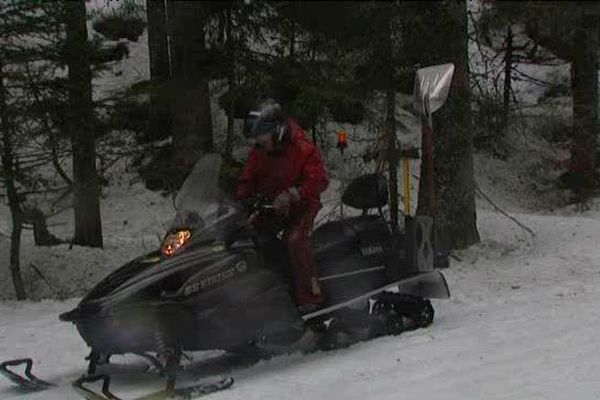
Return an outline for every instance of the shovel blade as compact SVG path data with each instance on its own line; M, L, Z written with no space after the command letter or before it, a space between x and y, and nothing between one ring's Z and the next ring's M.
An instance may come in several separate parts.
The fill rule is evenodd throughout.
M414 109L419 111L423 115L428 115L439 109L446 102L450 88L455 67L451 63L425 67L417 70L415 79L414 96Z

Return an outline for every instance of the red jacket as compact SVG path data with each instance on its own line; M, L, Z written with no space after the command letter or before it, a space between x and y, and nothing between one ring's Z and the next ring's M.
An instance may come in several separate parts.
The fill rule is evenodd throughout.
M306 138L302 129L294 119L288 119L291 133L289 142L285 143L283 148L270 154L263 150L254 148L250 151L248 159L239 182L236 197L241 200L258 194L273 199L281 192L292 187L296 187L300 195L300 205L321 208L320 195L328 186L328 175L320 151L313 142Z

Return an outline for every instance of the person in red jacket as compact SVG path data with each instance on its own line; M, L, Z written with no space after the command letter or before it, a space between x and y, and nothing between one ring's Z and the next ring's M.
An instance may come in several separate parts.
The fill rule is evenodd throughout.
M323 294L320 287L309 237L316 216L321 206L320 195L328 186L328 174L319 150L313 142L307 139L302 129L294 119L285 117L279 104L272 102L264 105L259 112L255 111L251 112L246 120L244 132L255 144L251 150L238 185L236 196L239 201L259 195L271 199L275 210L286 219L286 226L283 238L290 256L296 299L300 312L305 313L316 310L323 301Z

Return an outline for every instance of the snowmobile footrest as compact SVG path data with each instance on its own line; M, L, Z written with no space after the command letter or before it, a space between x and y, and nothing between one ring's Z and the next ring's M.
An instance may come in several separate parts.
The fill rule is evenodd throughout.
M33 361L29 358L24 359L19 359L7 361L0 363L0 374L4 375L9 380L23 389L29 391L41 391L53 386L54 385L35 376L32 372ZM16 367L25 364L25 376L19 374L9 369L9 367Z
M121 400L111 393L109 389L110 385L110 377L107 375L93 375L91 376L83 376L76 380L72 385L75 390L87 400ZM102 394L97 393L90 389L84 386L84 384L97 382L102 380Z

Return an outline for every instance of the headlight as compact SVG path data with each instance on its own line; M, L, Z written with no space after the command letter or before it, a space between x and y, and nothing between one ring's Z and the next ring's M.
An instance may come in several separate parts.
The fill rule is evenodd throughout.
M167 236L164 241L161 250L164 256L168 257L172 257L191 237L191 232L188 230L180 230Z

